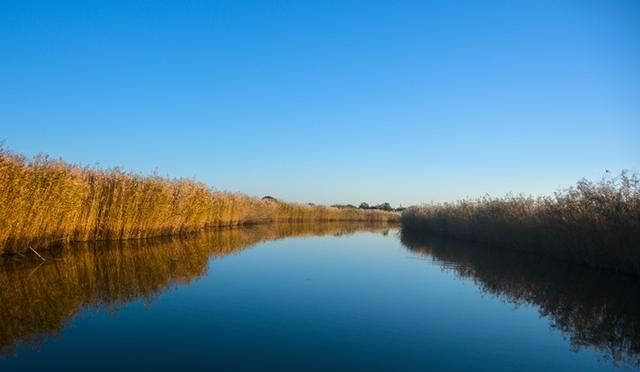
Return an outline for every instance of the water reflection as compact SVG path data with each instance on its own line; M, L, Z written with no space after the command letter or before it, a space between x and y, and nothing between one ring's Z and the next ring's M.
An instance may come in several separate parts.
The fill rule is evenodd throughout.
M605 271L600 271L576 265L508 251L493 251L463 243L427 237L420 233L404 230L400 233L402 243L412 251L421 253L439 263L444 268L453 270L461 277L471 279L486 293L498 296L514 304L531 304L537 306L541 315L549 318L553 327L562 331L574 350L584 347L592 347L600 353L604 359L611 359L615 364L630 367L640 367L640 282L638 278Z
M148 301L172 286L188 283L206 274L210 259L240 251L263 241L295 236L318 235L342 235L364 230L382 232L387 231L388 225L343 224L286 224L257 226L249 228L219 230L182 239L169 239L83 244L44 253L49 260L42 264L36 257L2 257L0 263L0 355L15 352L22 345L37 346L45 339L56 336L80 310L90 308L105 308L114 310L131 301L141 299ZM628 366L640 367L640 279L510 252L490 251L466 244L428 238L402 231L401 242L410 249L434 260L446 270L453 270L461 277L472 280L486 293L497 296L516 304L532 304L564 334L574 349L591 347L599 351L603 357ZM420 332L417 325L412 331Z
M44 339L56 335L80 309L103 307L113 310L130 301L141 298L149 301L156 295L173 285L188 283L206 273L208 260L212 257L227 255L245 249L263 241L295 236L316 235L343 235L365 230L372 231L385 231L389 225L323 223L319 224L285 224L265 225L236 229L223 229L188 237L184 239L160 239L137 241L84 243L43 253L48 260L44 263L35 257L0 257L0 356L14 351L21 345L38 346Z

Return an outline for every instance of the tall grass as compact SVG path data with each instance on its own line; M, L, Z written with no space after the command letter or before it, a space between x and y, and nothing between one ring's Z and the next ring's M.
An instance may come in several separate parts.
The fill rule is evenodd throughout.
M603 178L600 182L579 181L576 186L556 193L552 196L535 198L522 196L509 196L501 198L486 198L423 206L403 211L402 220L403 228L420 231L427 234L445 235L507 248L524 250L599 267L640 274L640 175L623 172L620 176Z
M70 164L41 155L30 160L0 147L0 251L22 250L28 247L45 247L57 242L130 239L179 234L197 231L213 226L222 226L277 221L385 221L399 218L398 214L286 203L270 200L262 200L239 194L215 191L202 183L183 179L169 179L156 176L143 176L117 168L108 170Z

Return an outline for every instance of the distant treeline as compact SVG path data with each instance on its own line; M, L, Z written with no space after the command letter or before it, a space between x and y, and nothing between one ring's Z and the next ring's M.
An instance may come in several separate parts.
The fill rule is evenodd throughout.
M41 155L31 160L0 148L0 252L21 251L31 247L45 247L59 242L101 240L133 239L193 232L209 227L281 221L387 221L400 219L398 213L286 203L272 198L259 199L240 194L215 191L205 184L185 179L170 179L157 176L143 176L116 168L107 170L70 164Z
M397 212L401 212L408 208L401 207L394 208L387 202L381 204L375 205L370 205L366 202L362 202L358 207L352 204L335 204L331 206L334 207L344 209L350 209L373 210L378 210L390 212L394 211Z
M616 177L607 177L599 182L579 181L576 186L547 197L508 196L501 198L484 198L410 208L402 213L403 229L409 229L428 234L443 235L512 249L529 251L557 258L631 273L640 274L640 175L624 172Z

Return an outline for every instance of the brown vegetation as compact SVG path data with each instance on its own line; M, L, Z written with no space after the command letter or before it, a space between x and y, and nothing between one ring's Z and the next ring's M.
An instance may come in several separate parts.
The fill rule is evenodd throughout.
M279 221L383 221L399 219L399 215L377 211L366 211L286 203L271 199L262 200L239 194L215 191L201 183L183 179L169 179L156 176L144 176L124 171L118 168L109 170L73 165L44 156L37 156L32 161L0 148L0 252L25 250L29 247L46 247L55 242L132 239L187 233L202 230L208 227Z
M507 248L530 251L557 258L580 262L595 266L640 274L640 175L623 173L619 177L606 178L597 183L581 180L576 186L557 193L553 196L536 198L520 196L509 196L502 198L485 198L411 208L402 213L403 228L422 232L428 234L445 235Z

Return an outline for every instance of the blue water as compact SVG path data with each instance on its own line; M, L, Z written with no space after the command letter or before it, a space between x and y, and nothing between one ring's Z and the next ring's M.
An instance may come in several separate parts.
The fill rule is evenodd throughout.
M397 229L385 235L379 232L359 232L353 235L292 238L264 242L231 254L209 257L205 273L187 282L175 282L148 298L134 298L117 305L96 303L86 304L68 318L57 335L46 336L36 345L22 343L0 360L0 371L93 370L156 370L384 371L609 371L616 365L601 352L587 345L574 352L566 334L551 326L551 319L540 315L538 304L526 302L516 306L507 297L489 293L474 279L460 276L455 263L438 261L428 255L410 250L401 244Z

